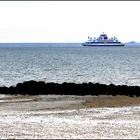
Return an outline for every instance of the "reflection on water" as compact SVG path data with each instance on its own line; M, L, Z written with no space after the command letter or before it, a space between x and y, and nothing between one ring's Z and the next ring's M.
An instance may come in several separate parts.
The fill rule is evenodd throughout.
M134 85L140 85L140 61L139 57L140 51L140 47L89 47L75 46L77 47L66 45L62 47L59 43L59 47L41 47L39 44L38 47L0 47L0 85L2 86L4 85L9 86L17 84L17 83L29 80L41 80L47 82L60 82L58 83L67 82L73 82L77 83L88 82L92 82L96 83L97 82L101 83L108 84L112 83L117 85L121 84Z

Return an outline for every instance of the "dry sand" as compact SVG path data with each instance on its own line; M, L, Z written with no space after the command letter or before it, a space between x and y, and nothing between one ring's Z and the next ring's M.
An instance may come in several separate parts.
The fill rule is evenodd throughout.
M36 139L49 138L47 139L78 138L82 139L87 138L91 139L110 138L135 138L140 139L140 97L134 97L118 96L114 97L110 96L102 96L98 97L94 96L66 96L50 95L28 96L22 96L20 95L16 96L4 95L0 95L0 138L13 139L22 139L20 138L29 139Z

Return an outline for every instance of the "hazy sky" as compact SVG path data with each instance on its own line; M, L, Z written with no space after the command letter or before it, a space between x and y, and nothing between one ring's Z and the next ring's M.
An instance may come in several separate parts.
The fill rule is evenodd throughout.
M86 41L88 36L94 37L94 36L98 37L100 33L104 32L108 34L109 37L113 36L117 36L120 41L123 42L132 41L132 40L140 42L140 1L10 1L0 1L0 42L81 42Z

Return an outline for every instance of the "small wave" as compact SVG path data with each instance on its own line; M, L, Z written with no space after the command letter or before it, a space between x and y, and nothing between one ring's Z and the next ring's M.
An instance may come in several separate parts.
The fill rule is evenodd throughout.
M140 78L131 78L129 79L128 80L127 78L126 83L130 85L135 85L140 86Z

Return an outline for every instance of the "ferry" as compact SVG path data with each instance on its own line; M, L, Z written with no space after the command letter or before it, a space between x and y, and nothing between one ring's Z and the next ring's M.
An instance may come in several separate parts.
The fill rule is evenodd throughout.
M120 42L117 38L118 37L113 36L115 37L108 38L107 33L106 35L103 31L102 35L101 33L98 38L94 37L95 38L89 37L88 36L88 41L85 42L80 45L84 46L125 46L125 44Z

